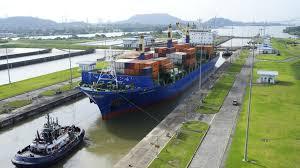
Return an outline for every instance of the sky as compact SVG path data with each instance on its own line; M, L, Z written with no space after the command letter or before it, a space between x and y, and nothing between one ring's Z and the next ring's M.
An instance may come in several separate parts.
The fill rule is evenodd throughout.
M296 18L300 18L300 0L79 0L1 0L0 11L0 17L21 16L32 16L41 18L54 20L58 22L67 21L87 21L92 23L101 22L126 20L131 16L137 14L160 13L167 13L185 20L196 20L198 19L207 20L213 17L222 17L234 20L235 21L278 21Z

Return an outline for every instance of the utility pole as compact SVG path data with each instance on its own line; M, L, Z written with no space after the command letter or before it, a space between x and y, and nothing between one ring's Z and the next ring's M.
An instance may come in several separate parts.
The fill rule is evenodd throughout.
M243 49L243 31L242 34L242 39L241 50Z
M8 54L7 47L5 48L7 63L7 68L8 76L9 84L11 84L10 71L9 63L8 58Z
M200 73L199 84L199 88L200 92L201 90L202 85L201 87L202 84L202 66L201 68L202 64L202 47L203 47L201 44L201 48L200 59Z
M231 51L234 51L232 49L233 35L233 25L231 28L231 41L230 39L231 43ZM230 64L232 62L231 58L233 57L231 55L230 57Z
M253 72L254 56L254 50L255 42L253 37L252 46L253 46L252 51L252 55L251 68L249 84L249 96L247 112L247 118L246 135L244 151L244 156L243 161L248 162L248 142L249 132L250 116L251 109L252 93L252 88Z
M70 87L71 89L73 84L72 80L73 76L72 78L72 70L71 57L70 45L71 45L70 39L70 35L68 35L69 43L68 47L69 45L69 52L68 50L69 54L69 63L70 77Z

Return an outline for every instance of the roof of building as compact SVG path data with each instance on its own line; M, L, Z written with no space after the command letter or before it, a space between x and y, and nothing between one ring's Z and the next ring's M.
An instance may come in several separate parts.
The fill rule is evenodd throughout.
M258 48L258 49L263 50L273 50L272 46L268 46L260 45Z
M257 73L259 75L264 75L277 76L278 75L278 71L268 71L262 70L258 70Z
M80 61L82 62L77 62L77 64L82 65L96 65L96 61Z
M135 41L139 39L132 37L130 38L123 38L123 40L131 41Z

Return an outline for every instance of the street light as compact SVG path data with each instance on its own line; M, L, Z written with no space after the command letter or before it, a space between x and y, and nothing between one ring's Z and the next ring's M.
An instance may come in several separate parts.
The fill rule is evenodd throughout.
M251 68L249 84L250 88L249 86L249 98L247 112L247 118L246 135L244 151L244 156L243 161L248 162L248 142L249 132L250 116L251 109L252 93L252 88L253 72L254 56L254 49L255 43L254 39L250 42L248 43L252 44L252 57Z
M202 66L201 68L202 64L202 47L203 47L201 44L200 57L200 71L199 84L199 90L201 91L202 77Z
M71 54L70 47L71 43L70 39L71 41L70 36L70 31L68 34L69 46L68 44L69 49L68 50L69 60L69 64L70 78L70 87L71 89L73 84L72 77L73 79L72 72L72 65L71 58Z
M8 59L8 54L7 47L5 48L7 63L7 68L8 76L9 84L11 84L10 71Z

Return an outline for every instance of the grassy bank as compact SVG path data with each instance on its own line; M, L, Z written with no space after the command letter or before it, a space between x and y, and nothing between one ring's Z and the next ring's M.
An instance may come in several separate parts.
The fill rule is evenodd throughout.
M96 69L104 69L108 67L109 63L105 61L98 61L96 64Z
M271 70L275 70L279 72L278 83L274 85L266 85L254 84L252 91L252 99L250 123L249 142L248 155L250 162L242 162L243 157L245 136L246 120L246 112L248 100L248 94L245 98L236 129L226 163L226 167L230 168L233 167L265 167L280 168L284 167L293 168L299 167L300 163L299 155L300 147L299 138L300 140L300 126L299 121L300 115L299 111L300 107L300 99L298 98L300 94L300 60L290 62L256 62L254 72L255 77L253 81L256 81L257 77L256 73L258 69ZM287 53L296 50L294 49L290 50L290 48L281 48L281 53Z
M196 109L197 112L202 113L208 114L213 113L217 113L222 105L225 98L232 86L236 76L240 71L245 62L245 60L248 56L249 55L249 51L244 49L241 53L240 57L228 68L227 73L222 75L208 94L204 99L203 104Z
M0 88L0 99L4 99L27 92L52 85L58 83L66 81L70 79L70 70L62 70L64 71L60 71L32 78L21 81L15 82L11 84L1 85ZM79 70L79 68L74 68L72 69L73 77L75 78L80 76L81 74Z
M183 124L178 134L173 137L169 142L162 150L159 154L157 158L153 161L149 167L150 168L166 168L170 167L185 168L188 164L189 162L192 158L195 151L196 151L201 139L204 135L207 129L208 129L208 125L205 123L197 121L192 121Z

